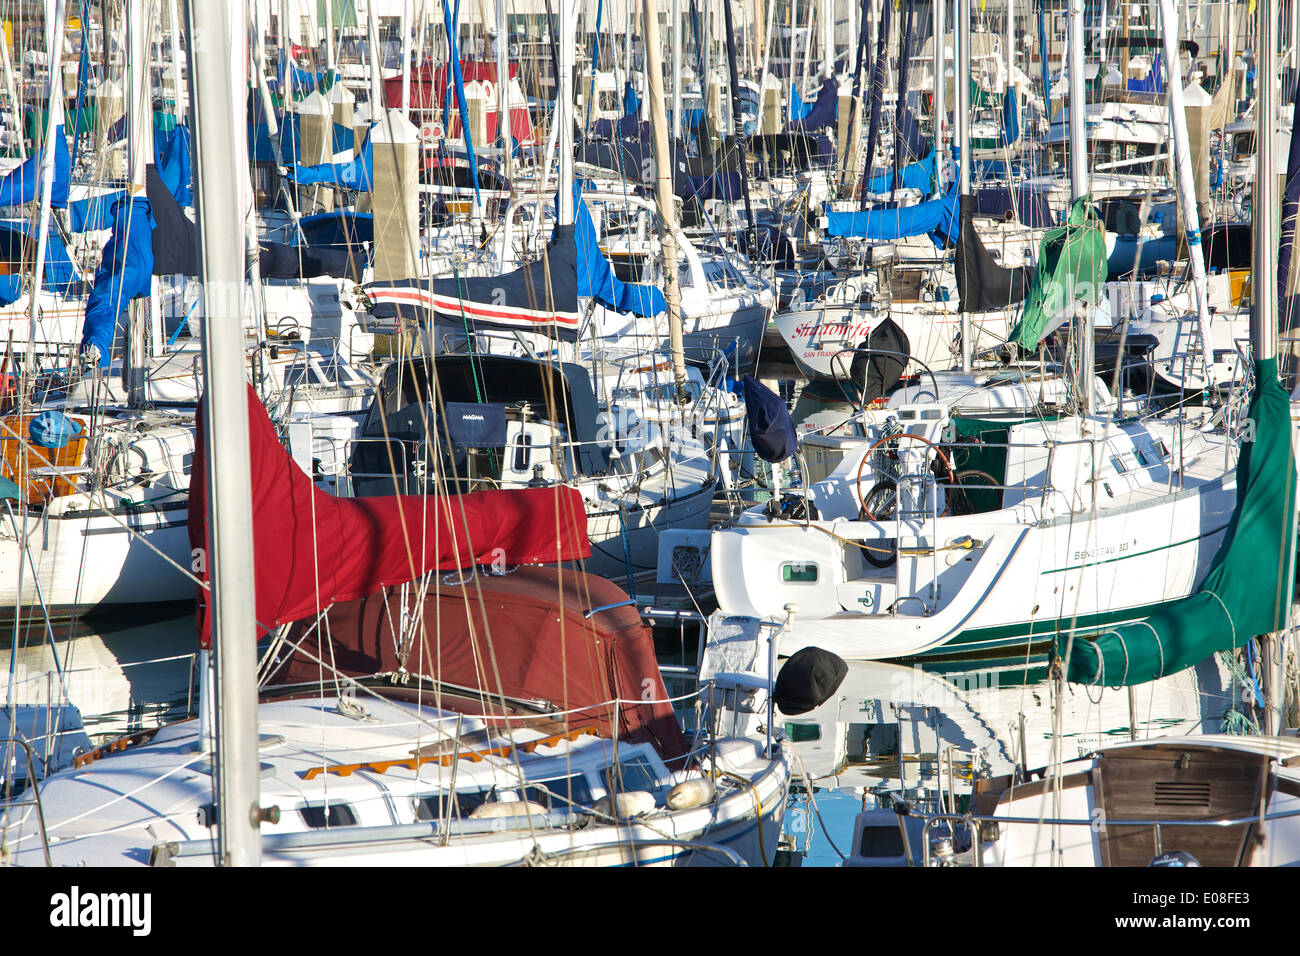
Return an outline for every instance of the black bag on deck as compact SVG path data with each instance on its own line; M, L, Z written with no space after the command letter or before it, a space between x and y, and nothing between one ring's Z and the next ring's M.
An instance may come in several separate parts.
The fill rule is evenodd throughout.
M831 697L841 684L848 672L847 664L835 654L817 647L805 647L790 657L781 668L778 674L773 694L773 700L779 710L787 716L794 716L813 710Z

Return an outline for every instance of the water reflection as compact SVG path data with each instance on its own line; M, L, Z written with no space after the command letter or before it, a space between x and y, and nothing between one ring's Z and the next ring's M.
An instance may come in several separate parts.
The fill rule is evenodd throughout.
M1057 702L1046 660L952 662L911 666L874 662L850 662L848 674L835 695L814 711L782 720L812 794L802 787L791 795L785 833L789 845L808 854L804 865L837 865L839 860L830 843L845 849L855 814L865 806L890 806L897 799L934 810L943 805L965 811L974 779L1008 773L1018 765L1031 769L1078 757L1112 743L1170 735L1223 732L1238 710L1238 679L1217 655L1192 668L1129 691L1066 684Z

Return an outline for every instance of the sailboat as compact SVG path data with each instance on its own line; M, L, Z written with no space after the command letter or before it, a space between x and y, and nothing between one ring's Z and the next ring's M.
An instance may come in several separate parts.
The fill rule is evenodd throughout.
M699 677L703 719L687 745L653 661L653 644L629 600L609 583L566 570L503 567L580 559L589 555L579 494L564 486L434 497L335 499L320 491L284 451L255 393L233 387L241 377L237 326L210 322L205 437L194 469L212 476L190 486L189 533L202 569L201 630L216 635L216 695L205 692L204 716L93 752L41 783L38 800L8 808L3 826L5 858L18 863L181 864L568 864L768 863L774 851L790 773L770 710L774 646L770 635L730 634L707 649ZM328 624L325 615L384 613L395 586L408 604L394 646L367 644L363 628L345 654L398 670L383 692L314 653L305 638ZM190 24L212 38L193 56L197 119L230 124L235 96L209 98L207 84L243 45L240 4L192 6ZM242 248L211 194L222 174L219 158L199 141L200 214L209 305L234 310L214 284L240 280ZM270 671L296 682L292 664L330 671L313 689L290 684L283 699L256 704L254 630L275 629ZM481 580L474 569L484 564L504 573L504 581ZM332 640L317 633L314 647L334 649ZM298 636L279 628L307 620ZM464 625L448 612L459 602Z

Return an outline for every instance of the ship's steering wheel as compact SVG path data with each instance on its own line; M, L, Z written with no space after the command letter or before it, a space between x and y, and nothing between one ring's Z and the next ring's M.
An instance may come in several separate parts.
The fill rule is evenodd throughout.
M947 470L947 485L954 486L959 484L956 473L949 458L937 444L922 436L906 432L894 434L882 437L870 446L862 458L856 475L855 490L861 503L858 520L880 520L892 516L883 514L877 515L867 510L866 506L868 498L863 497L862 483L867 464L875 451L887 442L902 439L907 439L920 442L932 448ZM945 493L945 508L941 516L946 515L951 504L953 495Z

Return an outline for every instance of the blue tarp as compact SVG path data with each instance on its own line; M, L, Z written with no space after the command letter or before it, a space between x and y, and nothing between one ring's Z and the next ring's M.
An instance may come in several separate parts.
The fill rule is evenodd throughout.
M96 273L93 288L87 300L81 343L83 352L91 344L99 348L101 368L110 366L113 341L120 318L132 298L149 294L154 261L152 243L153 219L148 199L139 195L131 199L122 199L113 208L113 235L104 247L102 261Z
M837 212L827 208L827 234L831 236L845 236L880 241L888 241L938 232L950 236L956 236L958 225L958 191L953 186L945 196L908 207L889 209L871 209L854 212Z
M156 169L164 184L180 206L193 206L192 187L190 134L186 125L178 125L169 131L154 130L154 155Z
M0 275L0 307L5 307L15 302L21 297L23 285L23 276L15 274Z
M366 135L361 154L349 162L340 164L326 163L310 166L304 166L295 162L288 176L301 186L323 184L336 185L359 191L370 191L373 178L373 160L370 136Z
M624 283L615 276L611 265L601 253L593 221L587 208L581 198L579 185L575 180L575 230L577 282L577 295L594 297L604 305L619 312L643 316L653 316L666 311L667 305L662 291L654 285Z
M639 113L641 106L641 99L630 82L626 82L624 88L624 117L636 117Z
M40 171L44 151L30 157L0 180L0 206L20 205L38 199ZM54 181L52 185L51 200L53 208L67 207L70 182L71 161L63 126L59 125L55 131Z
M123 190L116 190L69 203L69 229L74 233L107 229L112 227L112 209L115 203L126 195Z
M901 188L919 189L928 192L932 190L935 173L935 157L932 153L924 159L906 166L901 170L900 181ZM871 177L867 182L867 192L882 193L893 189L893 170Z
M1164 90L1163 65L1163 56L1162 51L1158 51L1146 77L1140 80L1129 80L1127 84L1128 91L1145 93L1162 94Z
M1017 97L1014 89L1009 89L1003 97L1003 128L1001 140L1003 146L1008 146L1016 142L1020 137L1020 130L1018 118L1018 108Z
M789 122L791 124L799 122L808 115L811 107L804 103L798 91L797 84L791 82L790 93L790 106L789 111L790 115Z
M450 60L455 96L462 120L462 136L469 163L474 186L476 203L481 203L477 164L471 132L464 119L470 115L467 107L465 95L458 36L459 0L456 0L454 11L450 3L444 2L444 19L445 35L450 38ZM449 110L444 105L444 129L450 129Z
M329 71L323 70L315 73L301 68L288 57L283 49L280 53L277 74L277 79L281 89L289 92L286 88L286 61L289 68L288 77L292 84L292 91L314 91L318 85L323 85Z
M66 294L71 284L77 280L78 273L59 233L53 229L48 232L42 287ZM36 230L33 224L26 221L7 221L0 224L0 257L12 262L24 262L25 250L35 242ZM0 305L7 305L16 300L21 293L22 275L4 277L7 289L0 295ZM14 297L5 300L4 296L10 294Z

